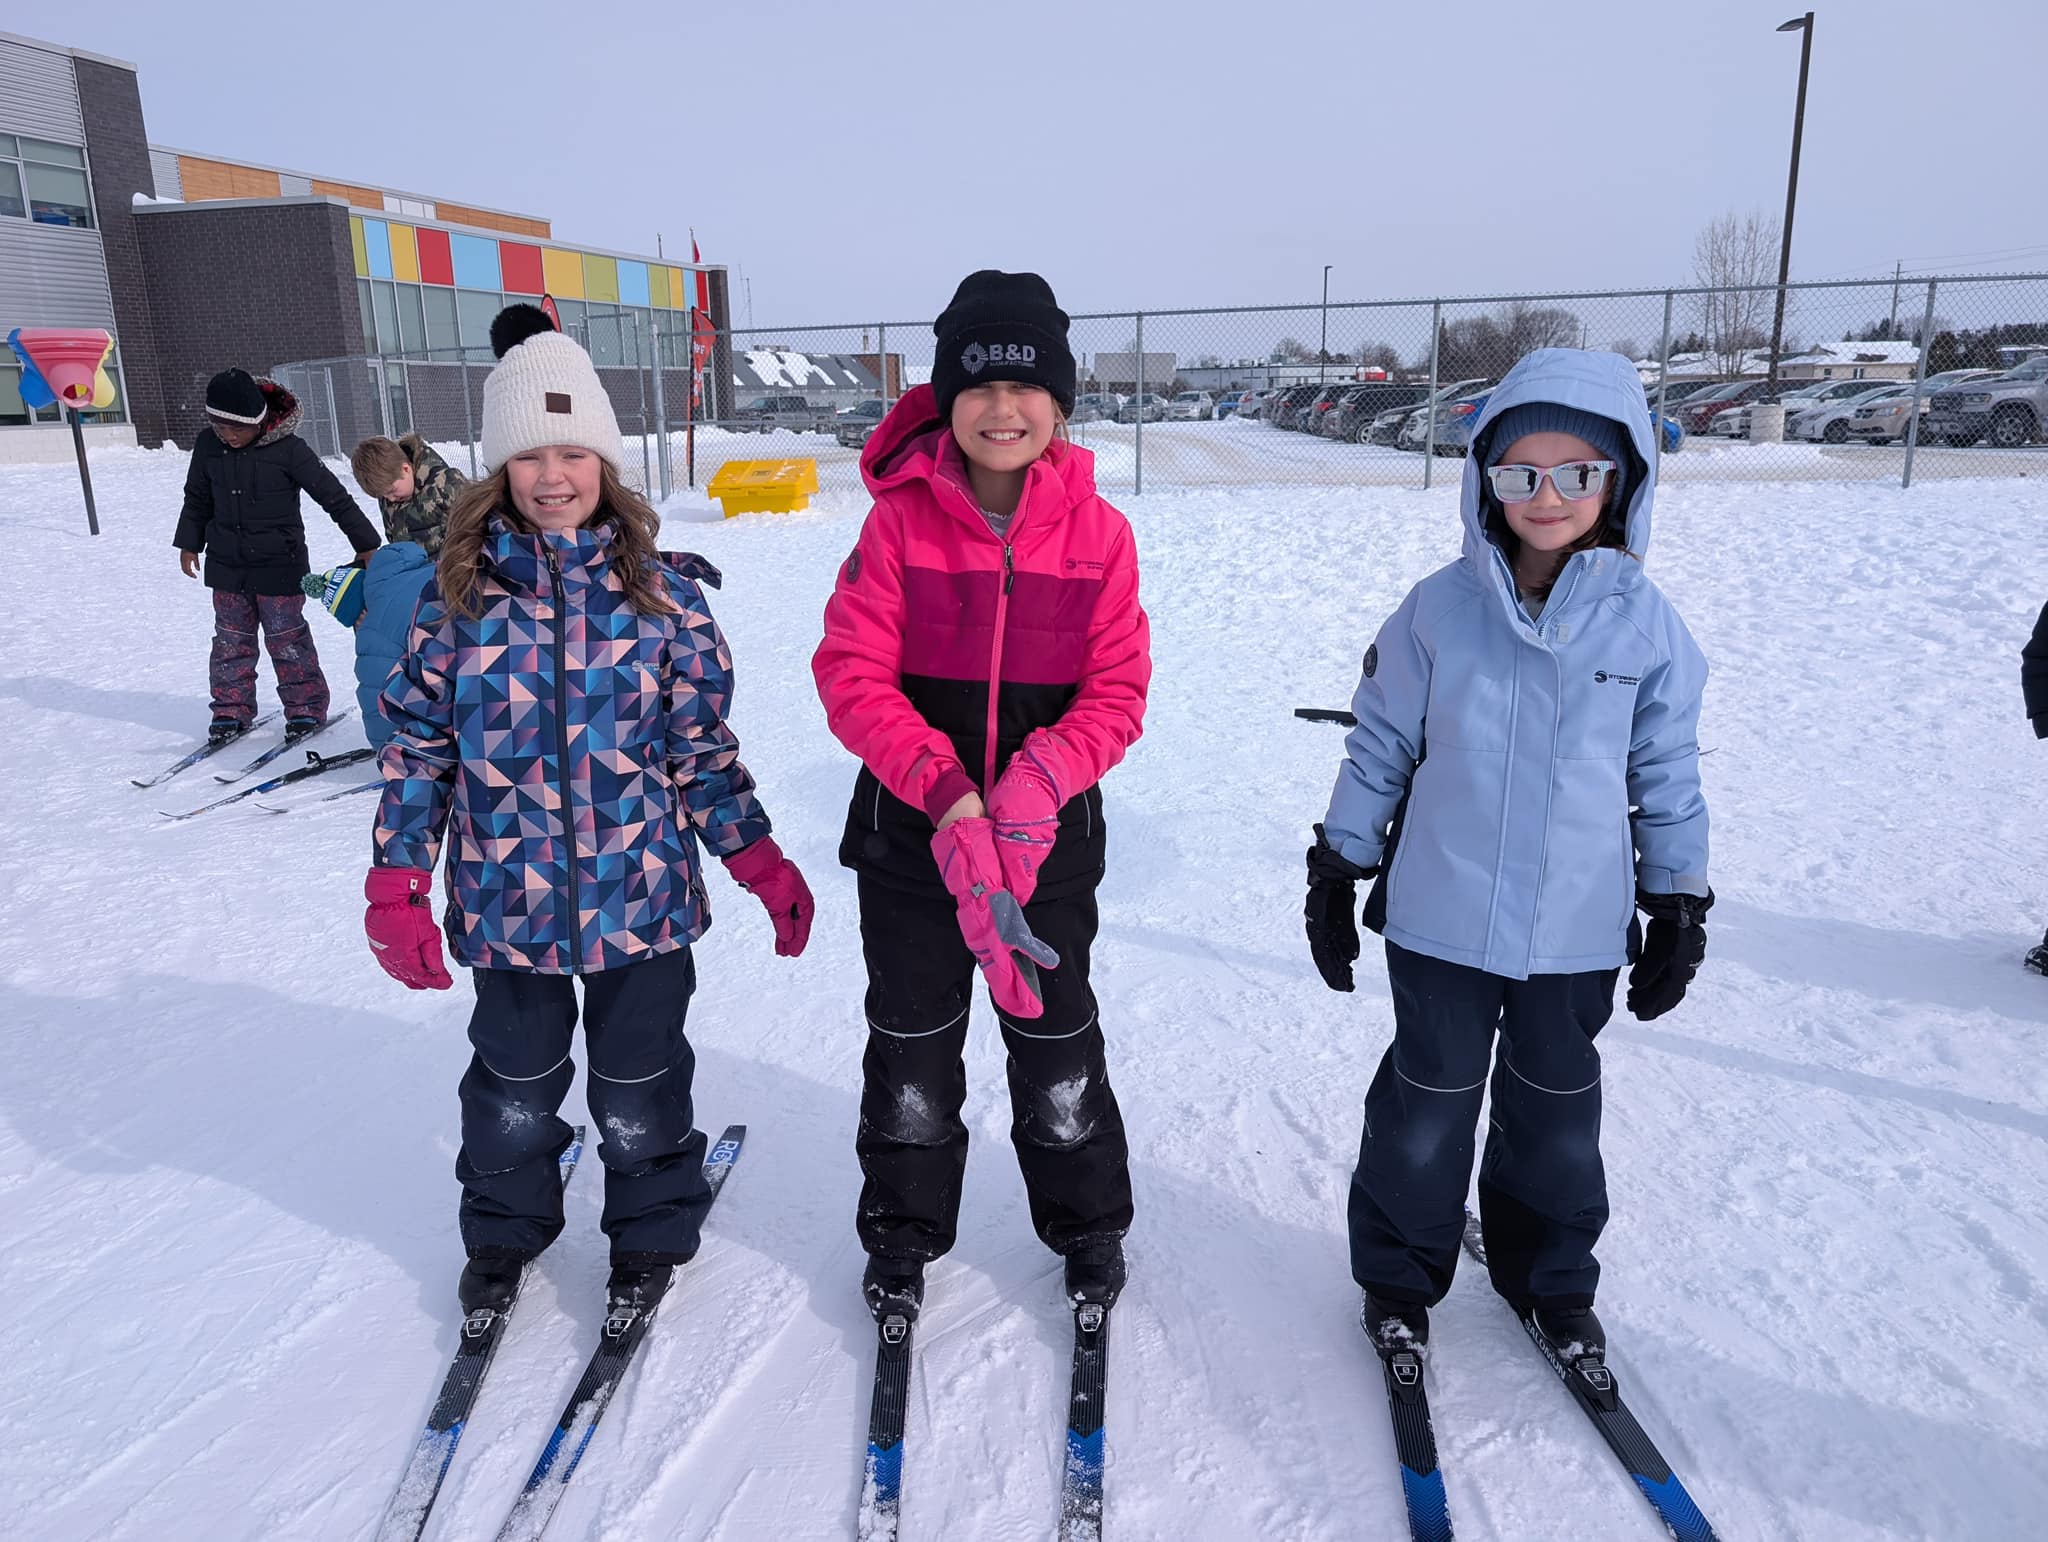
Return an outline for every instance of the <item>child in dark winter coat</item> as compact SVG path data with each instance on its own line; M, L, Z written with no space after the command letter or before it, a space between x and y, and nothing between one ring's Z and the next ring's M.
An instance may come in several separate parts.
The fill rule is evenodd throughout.
M377 499L387 541L411 541L421 546L429 558L438 557L453 499L468 480L452 468L417 434L406 434L396 441L378 436L362 441L352 454L352 469L358 485Z
M379 756L386 781L375 830L365 929L380 966L411 989L450 987L427 893L446 835L446 934L458 962L471 967L476 999L468 1030L475 1053L461 1086L460 1223L468 1261L459 1286L464 1313L503 1311L525 1264L551 1243L564 1222L557 1161L573 1133L556 1113L571 1084L579 976L589 1067L587 1100L602 1139L613 1312L645 1312L666 1290L674 1266L693 1257L710 1198L691 1098L694 1059L683 1026L695 979L691 946L709 924L697 848L706 845L769 910L780 955L803 952L814 908L801 874L779 851L725 718L732 687L731 659L702 592L719 577L703 558L657 552L658 515L619 479L620 431L590 358L533 306L513 305L491 329L499 363L484 386L482 447L489 475L457 498L435 576L421 596L404 655L382 695L395 732Z
M965 279L939 323L934 380L907 393L868 440L861 466L876 501L828 605L813 668L832 732L861 759L840 859L857 872L869 1030L857 1151L865 1178L856 1224L869 1260L862 1289L878 1321L917 1316L926 1264L953 1246L966 1150L964 1050L976 966L985 977L1008 1052L1016 1147L1038 1236L1064 1257L1069 1297L1107 1308L1125 1281L1121 1238L1133 1218L1125 1128L1110 1083L1088 964L1105 850L1098 781L1139 737L1151 663L1131 527L1095 490L1091 455L1059 434L1076 390L1067 319L1038 275L983 272Z
M376 531L333 473L295 433L301 409L290 391L233 367L214 376L206 391L206 421L192 453L175 540L184 574L198 579L204 553L204 581L213 594L215 628L209 670L212 697L209 739L223 743L246 731L254 720L257 635L260 628L275 670L289 733L304 734L326 722L330 695L305 618L301 581L310 570L299 493L309 492L341 529L362 563L380 544Z
M1704 956L1709 821L1698 778L1696 729L1707 666L1673 607L1643 573L1654 487L1651 429L1638 377L1619 355L1546 348L1523 358L1493 392L1474 426L1463 491L1464 556L1417 584L1365 654L1346 757L1308 865L1307 935L1316 966L1332 989L1351 991L1357 880L1378 877L1366 918L1385 937L1396 1033L1371 1085L1348 1213L1353 1274L1365 1292L1364 1324L1383 1356L1419 1347L1458 1260L1476 1125L1491 1066L1492 1103L1477 1196L1492 1284L1568 1360L1602 1351L1593 1250L1609 1212L1599 1148L1600 1072L1595 1037L1610 1017L1620 966L1634 959L1626 1004L1645 1021L1676 1007ZM1646 939L1636 931L1636 909L1650 916Z
M324 573L309 574L302 582L303 591L353 632L357 697L365 733L372 748L381 749L395 729L382 710L381 692L408 647L412 618L435 565L419 543L401 540L382 546L363 567L350 564Z

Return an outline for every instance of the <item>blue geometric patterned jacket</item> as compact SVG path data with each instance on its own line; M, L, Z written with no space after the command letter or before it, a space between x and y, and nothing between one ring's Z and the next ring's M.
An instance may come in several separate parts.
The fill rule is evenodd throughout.
M576 974L613 968L691 944L710 924L696 845L727 858L771 831L725 718L732 690L731 658L699 585L720 583L716 568L691 554L662 554L674 614L642 616L632 608L610 561L610 523L566 533L521 534L494 517L486 547L481 614L473 620L451 613L435 580L421 594L406 653L382 692L383 710L397 730L378 756L385 780L374 837L378 864L432 869L448 836L446 929L454 957L468 966Z

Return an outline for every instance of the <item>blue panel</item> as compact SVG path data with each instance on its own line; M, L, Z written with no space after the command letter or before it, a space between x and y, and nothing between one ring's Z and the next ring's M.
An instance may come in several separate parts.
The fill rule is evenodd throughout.
M389 280L394 277L390 248L388 223L366 218L362 221L370 277Z
M649 273L647 264L620 260L617 265L620 304L645 307L650 306Z
M451 233L450 242L455 284L462 288L497 291L503 288L498 246L495 239Z

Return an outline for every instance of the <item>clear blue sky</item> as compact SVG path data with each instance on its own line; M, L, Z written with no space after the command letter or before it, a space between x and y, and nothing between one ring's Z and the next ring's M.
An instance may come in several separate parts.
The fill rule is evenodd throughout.
M1685 281L1698 226L1724 209L1782 208L1799 39L1773 32L1794 0L1375 3L868 3L768 0L696 6L361 3L212 9L116 0L18 18L9 26L135 62L154 140L548 216L559 238L626 250L687 252L687 230L748 280L761 324L930 316L964 273L980 265L1042 270L1071 310L1313 300L1328 262L1334 299ZM1818 8L1793 276L1888 275L1892 266L2048 269L2048 129L2038 80L2048 53L2048 6L2037 0L1831 0Z

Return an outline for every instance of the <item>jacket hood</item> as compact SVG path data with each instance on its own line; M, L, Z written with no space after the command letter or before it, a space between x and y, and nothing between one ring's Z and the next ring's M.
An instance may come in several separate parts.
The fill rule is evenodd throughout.
M1465 558L1483 575L1492 574L1503 588L1503 598L1519 617L1521 613L1506 558L1487 531L1484 468L1493 423L1510 408L1532 402L1558 403L1609 418L1623 427L1635 462L1628 468L1630 492L1623 523L1627 546L1637 559L1647 558L1656 465L1647 401L1636 368L1618 353L1547 347L1528 354L1514 366L1491 393L1472 430L1461 495ZM1594 563L1595 552L1576 553L1560 574L1554 592L1588 599L1634 586L1641 578L1641 560Z
M267 445L296 432L302 415L302 409L295 395L268 377L259 377L257 382L266 402L266 412L261 431L255 443L259 445Z
M963 471L955 470L962 457L938 411L936 394L930 385L918 385L902 396L869 437L860 461L864 481L873 497L913 484L924 483L936 499L985 529ZM1032 523L1063 517L1069 509L1097 495L1092 451L1055 438L1043 456L1028 469L1019 511L1032 510Z

